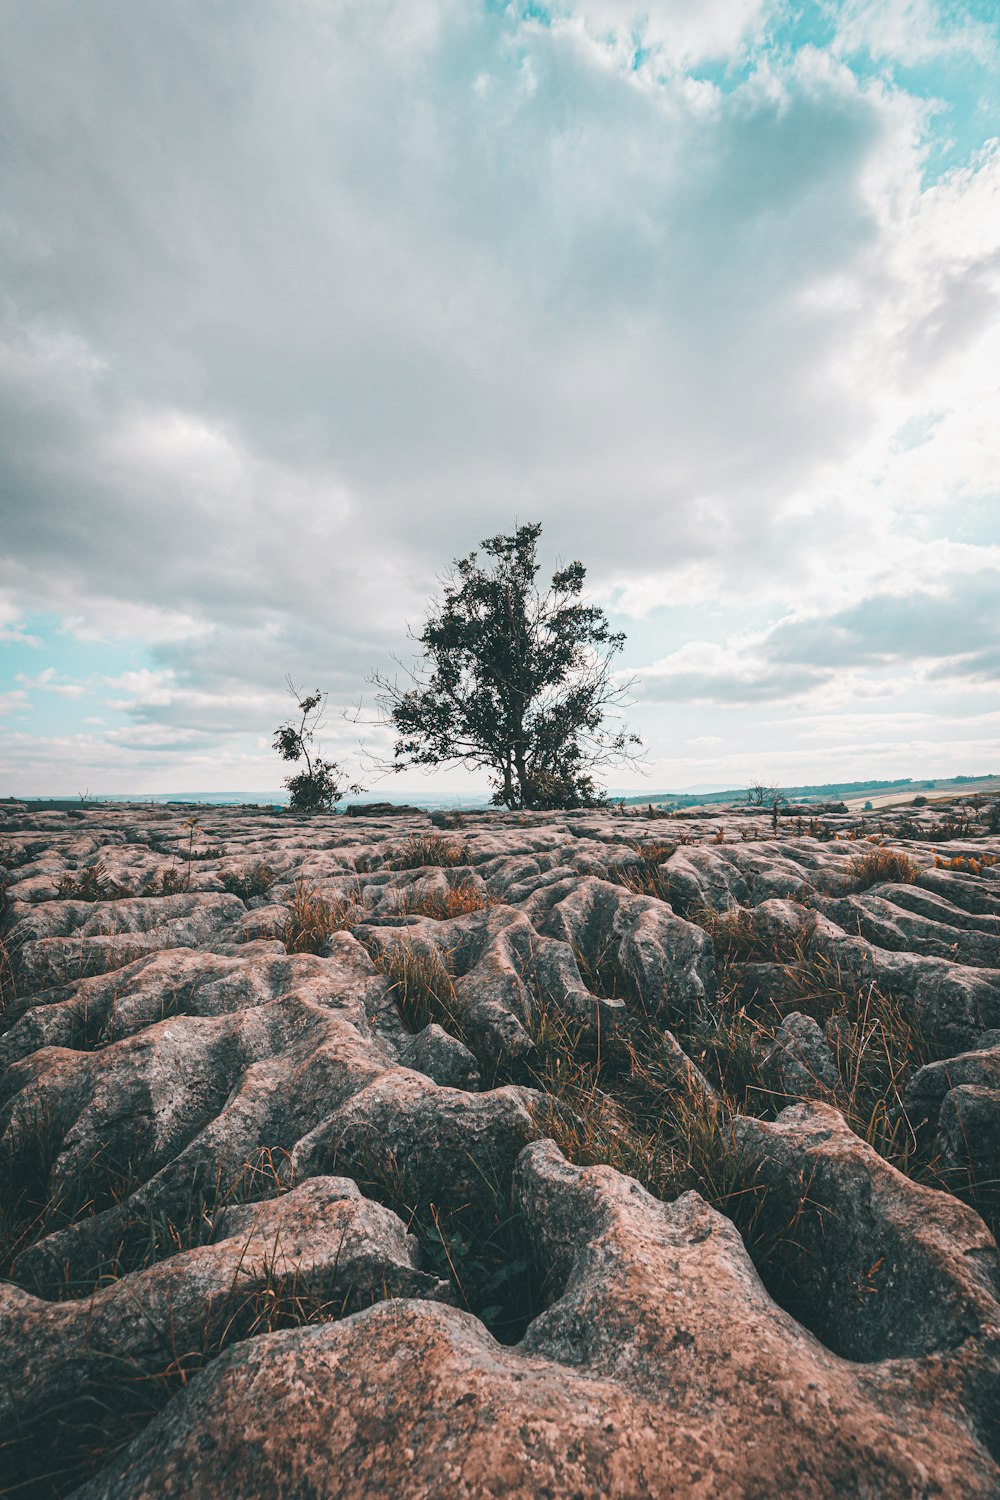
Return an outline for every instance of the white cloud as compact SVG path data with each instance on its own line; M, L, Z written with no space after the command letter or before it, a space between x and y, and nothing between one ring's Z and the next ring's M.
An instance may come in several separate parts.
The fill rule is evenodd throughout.
M962 4L944 4L937 0L879 0L875 5L869 0L838 0L835 10L837 21L837 45L844 53L864 49L877 58L895 59L911 65L950 55L969 55L984 63L994 62L998 54L996 28L976 19Z
M21 683L25 689L38 691L69 699L79 699L86 691L86 684L60 678L55 667L48 666L32 677L22 673L15 673L15 680Z
M655 50L657 63L680 68L692 66L709 59L725 59L739 55L750 40L758 35L772 6L767 0L644 0L556 0L551 14L577 18L591 35L603 41L611 39L631 57L638 46Z
M0 273L12 294L0 313L0 433L7 471L0 639L14 640L27 609L54 611L75 642L143 641L150 665L103 685L111 706L151 739L119 737L117 754L154 755L151 745L259 745L284 712L283 674L331 688L337 704L351 702L420 616L442 565L516 519L542 519L549 553L583 557L600 597L641 625L667 607L767 617L760 629L702 619L684 642L653 647L640 714L660 702L794 704L841 672L844 692L883 693L875 668L816 660L824 631L858 654L861 629L837 618L874 602L945 591L966 632L956 659L969 682L991 674L992 623L960 585L994 568L1000 350L1000 156L995 147L929 186L922 175L934 110L893 83L851 71L851 48L902 58L905 47L986 46L975 25L949 28L931 5L842 6L836 44L788 55L779 37L783 8L750 0L565 0L552 27L448 0L314 7L179 4L100 18L62 0L39 0L11 18L0 80L0 124L6 139ZM739 63L722 87L682 71L710 59ZM910 654L905 672L929 697L946 689ZM717 726L698 724L690 736L707 754ZM794 638L810 658L777 658ZM351 734L335 720L337 751Z

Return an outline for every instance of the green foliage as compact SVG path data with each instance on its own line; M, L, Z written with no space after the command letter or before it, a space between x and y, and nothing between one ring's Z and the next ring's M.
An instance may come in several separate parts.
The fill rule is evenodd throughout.
M305 694L288 679L288 687L296 703L299 718L280 725L274 734L273 749L287 762L305 761L305 768L285 778L283 784L290 793L290 810L297 812L311 813L329 811L341 800L347 790L354 794L364 791L360 785L340 786L342 771L336 762L324 759L313 749L316 732L322 724L328 695L318 690L311 694Z
M555 572L545 593L538 588L537 542L542 528L535 523L483 541L485 564L475 551L455 563L419 637L426 661L407 690L378 674L373 678L386 719L396 733L393 768L466 763L490 774L494 803L518 810L591 806L603 800L593 774L599 765L635 758L639 738L605 722L610 710L623 702L627 688L613 679L612 662L624 645L624 635L612 632L602 609L580 601L586 569L577 561Z
M183 874L178 866L163 868L159 873L159 890L156 889L156 883L155 878L150 890L150 894L168 896L182 893L189 888L190 880L190 866Z

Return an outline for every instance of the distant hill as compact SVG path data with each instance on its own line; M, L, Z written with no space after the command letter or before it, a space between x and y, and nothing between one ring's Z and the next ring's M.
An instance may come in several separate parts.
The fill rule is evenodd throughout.
M788 800L802 803L891 796L903 796L909 792L918 793L975 791L980 785L983 791L992 789L989 784L998 780L994 775L984 775L918 780L909 778L785 786L778 788ZM730 803L747 799L748 787L705 793L653 793L623 798L625 805L663 805L686 807Z

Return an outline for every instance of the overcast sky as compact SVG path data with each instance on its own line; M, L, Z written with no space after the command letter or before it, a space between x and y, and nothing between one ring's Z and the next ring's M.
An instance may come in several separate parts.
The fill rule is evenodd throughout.
M611 773L612 785L650 788L1000 771L1000 27L995 0L552 0L0 0L0 794L275 788L281 779L270 736L285 711L284 674L348 706L405 645L446 562L519 521L541 521L546 565L580 558L592 591L629 637L624 664L638 675L630 721L648 743L646 775ZM357 775L356 729L331 713L326 744ZM464 784L402 777L390 791Z

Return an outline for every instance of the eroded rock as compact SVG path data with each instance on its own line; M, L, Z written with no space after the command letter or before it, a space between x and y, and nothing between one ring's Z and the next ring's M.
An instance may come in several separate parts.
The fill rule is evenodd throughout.
M987 1495L995 1492L1000 1473L940 1367L859 1367L832 1354L768 1298L732 1225L693 1193L664 1205L609 1168L572 1169L549 1142L527 1148L518 1166L518 1190L544 1262L564 1288L516 1349L498 1346L476 1319L456 1309L409 1300L387 1302L333 1326L278 1334L241 1344L200 1377L81 1496L86 1500L126 1500L148 1494L264 1493L410 1496L539 1494L597 1496L912 1494Z
M443 833L458 864L398 868L435 853L423 815L296 818L267 810L98 808L67 814L8 811L0 924L12 962L0 1024L0 1158L12 1193L0 1311L10 1331L0 1398L31 1451L31 1483L45 1473L44 1412L71 1411L116 1350L131 1370L147 1366L165 1323L208 1367L114 1460L80 1494L593 1495L998 1494L997 1248L972 1208L901 1175L854 1134L832 1102L855 1109L848 1085L876 1027L896 1013L918 1041L897 1128L966 1183L1000 1175L998 881L978 841L949 866L931 842L940 815L922 808L903 845L920 871L914 883L857 887L857 861L867 848L843 811L775 841L767 818L706 812L648 822L611 813L469 814ZM543 1135L587 1141L586 1093L649 1032L656 1040L655 1079L634 1124L634 1162L662 1124L689 1115L723 1206L743 1223L766 1290L733 1223L693 1192L664 1204L609 1167L572 1167ZM501 1346L469 1311L442 1304L479 1276L478 1312L530 1267L536 1316L517 1347ZM564 1098L538 1092L538 1060L554 1044L587 1064ZM751 1072L746 1107L773 1113L775 1092L801 1101L772 1121L736 1116L725 1091ZM509 1265L475 1259L515 1222ZM274 1302L276 1281L296 1291L296 1311ZM112 1379L105 1454L117 1438Z

